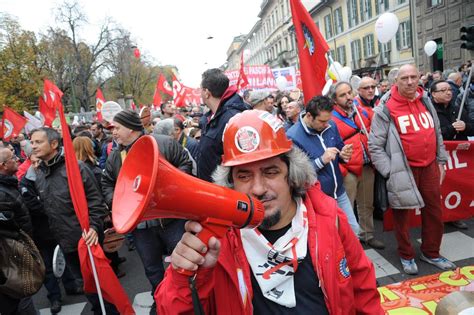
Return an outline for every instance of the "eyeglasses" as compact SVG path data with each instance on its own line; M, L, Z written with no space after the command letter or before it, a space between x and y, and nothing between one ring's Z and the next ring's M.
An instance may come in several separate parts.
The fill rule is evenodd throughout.
M446 89L442 89L434 91L433 92L433 93L438 92L446 93L447 92L452 92L452 89L450 88L444 88Z
M372 85L368 86L360 87L360 89L367 90L371 89L375 89L377 87L375 85Z

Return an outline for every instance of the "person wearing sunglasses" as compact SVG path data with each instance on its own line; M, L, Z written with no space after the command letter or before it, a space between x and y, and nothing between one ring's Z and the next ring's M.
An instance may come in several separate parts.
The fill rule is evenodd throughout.
M359 86L357 90L358 94L354 99L353 102L358 105L362 106L368 113L371 120L373 114L373 108L378 105L379 99L375 94L377 85L375 80L370 77L363 77L360 82Z
M441 132L444 140L468 140L468 136L474 136L474 123L469 120L468 116L468 112L464 106L460 119L456 119L458 118L460 107L455 105L455 99L453 96L453 90L451 84L444 80L437 80L431 86L430 93L432 102L435 108L440 122ZM466 229L468 228L467 224L459 220L448 222L450 224L459 229Z

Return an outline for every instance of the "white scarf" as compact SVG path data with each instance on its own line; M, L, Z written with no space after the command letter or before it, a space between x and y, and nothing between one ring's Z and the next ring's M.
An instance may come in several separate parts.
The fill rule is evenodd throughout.
M300 262L304 259L307 253L307 245L308 227L307 210L300 198L297 202L297 209L290 229L272 245L268 241L257 229L241 229L241 235L242 243L251 268L254 275L265 298L289 308L295 307L296 301L294 287L294 275Z

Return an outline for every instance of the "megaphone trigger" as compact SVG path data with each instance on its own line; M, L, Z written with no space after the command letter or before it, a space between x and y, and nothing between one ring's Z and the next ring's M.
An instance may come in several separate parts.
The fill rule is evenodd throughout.
M231 225L232 227L232 222L224 220L213 218L208 218L201 222L202 230L196 236L208 247L209 239L213 236L219 239L223 237L228 230ZM187 270L183 268L178 268L177 271L179 273L188 276L192 276L197 272L195 271ZM201 253L202 256L205 256L207 252L203 252L205 253Z

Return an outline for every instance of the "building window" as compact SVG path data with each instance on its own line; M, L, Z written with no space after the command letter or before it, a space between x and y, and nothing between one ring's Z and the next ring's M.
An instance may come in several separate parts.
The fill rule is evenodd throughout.
M397 47L398 50L402 50L404 49L411 48L411 25L409 21L405 21L405 22L400 23L399 28L396 35Z
M441 5L443 1L444 0L428 0L428 8L435 6Z
M332 28L332 26L331 15L327 15L324 17L325 31L325 35L326 39L333 37Z
M380 64L389 64L390 62L390 61L391 42L391 41L388 42L382 45L379 41L378 44L378 48L381 58Z
M378 15L389 10L389 0L375 0L375 5L376 15Z
M363 37L364 59L365 58L371 57L375 54L374 47L374 38L373 34L369 34L369 35Z
M334 11L335 35L342 33L344 30L343 23L342 10L341 6Z
M363 22L368 20L372 18L372 7L371 0L360 0L360 5L361 21Z
M339 63L344 66L346 65L346 53L345 46L341 46L337 48L337 58L336 58Z
M406 2L406 0L397 0L398 4L402 4Z
M332 59L333 57L333 61L335 57L336 57L334 49L330 49L329 52L329 53L331 57Z
M356 69L360 68L361 52L361 43L360 39L358 39L351 42L351 46L352 64L352 69Z
M357 0L348 0L347 3L348 18L349 24L349 28L351 28L355 26L359 23L359 20L357 8Z

